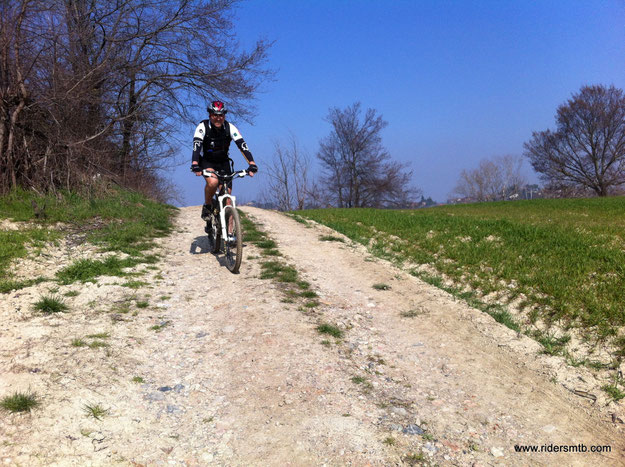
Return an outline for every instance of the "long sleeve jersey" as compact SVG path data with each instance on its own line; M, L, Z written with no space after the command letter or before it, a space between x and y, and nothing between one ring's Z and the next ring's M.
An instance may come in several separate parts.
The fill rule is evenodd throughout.
M236 126L231 123L224 120L224 124L221 128L217 128L210 124L210 120L204 120L197 126L193 140L193 146L192 161L200 163L203 161L217 163L224 163L228 161L228 156L230 144L233 140L241 152L248 164L254 160L252 155L247 145Z

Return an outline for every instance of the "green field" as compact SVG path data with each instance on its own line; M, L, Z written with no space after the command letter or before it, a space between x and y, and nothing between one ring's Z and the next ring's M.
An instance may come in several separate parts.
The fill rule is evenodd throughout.
M333 209L297 211L297 214L324 224L367 246L375 254L406 266L416 275L436 284L442 284L442 278L452 280L459 290L472 289L479 298L495 292L503 302L518 298L527 314L525 328L538 320L549 325L556 324L564 329L577 328L588 338L608 339L619 346L625 356L625 341L621 333L625 318L625 197L602 199L540 200L444 206L420 210ZM419 265L429 265L429 274Z

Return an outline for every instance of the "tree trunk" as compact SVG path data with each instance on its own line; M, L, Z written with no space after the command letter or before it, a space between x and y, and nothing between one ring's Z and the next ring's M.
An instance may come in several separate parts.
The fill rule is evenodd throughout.
M14 152L16 124L19 115L25 106L25 99L21 97L18 105L12 113L9 125L9 131L7 143L7 159L11 188L17 188L16 168L17 162L13 159Z
M123 138L121 156L122 177L125 177L131 164L131 140L134 123L133 118L136 110L137 100L135 88L136 82L134 74L130 77L130 81L128 95L128 105L126 113L126 117L123 122Z

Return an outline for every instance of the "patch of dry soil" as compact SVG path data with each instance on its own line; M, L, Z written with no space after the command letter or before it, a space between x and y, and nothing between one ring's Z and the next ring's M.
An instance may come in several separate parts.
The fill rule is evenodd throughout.
M41 406L27 415L0 413L0 463L22 465L406 465L416 462L449 465L615 465L624 463L622 431L592 405L549 380L549 361L536 357L537 344L501 326L483 314L381 261L372 261L361 251L343 244L319 241L320 227L308 228L276 212L245 208L278 243L278 247L319 295L321 306L310 312L283 301L283 285L260 279L259 251L247 244L241 273L233 276L207 248L198 206L180 210L176 232L161 242L163 261L138 279L150 283L136 291L122 286L126 279L102 278L95 284L61 286L56 294L78 291L77 297L66 297L70 312L47 317L32 311L32 304L52 286L45 283L0 297L0 397L16 391L32 391L41 397ZM547 453L515 454L514 444L611 445L611 453L595 454ZM320 322L336 324L346 332L342 341L320 335L315 328ZM98 405L109 412L99 420L89 416L84 407ZM71 346L78 337L87 343L104 342L106 347ZM374 291L373 283L391 284L391 290ZM414 318L402 318L401 311L417 310ZM107 332L109 337L86 337Z

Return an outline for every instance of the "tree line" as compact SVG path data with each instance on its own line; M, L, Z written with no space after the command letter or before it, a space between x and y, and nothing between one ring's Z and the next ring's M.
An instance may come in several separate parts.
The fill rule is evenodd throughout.
M388 124L376 110L370 108L363 111L361 103L357 102L343 109L334 107L329 109L326 119L331 128L330 133L320 141L316 157L321 169L320 175L314 178L310 170L311 158L299 145L295 136L291 135L288 142L274 142L274 156L268 171L270 177L266 191L263 197L265 202L282 210L334 207L345 208L362 207L391 208L414 207L421 191L412 185L412 173L407 164L394 160L382 144L381 132Z
M92 186L102 177L156 196L162 195L162 182L155 171L170 162L177 144L173 136L180 122L190 122L190 114L215 97L226 100L230 108L241 116L250 116L251 108L244 106L270 72L265 65L270 43L259 41L248 51L240 51L233 35L231 20L235 0L3 0L0 4L0 178L0 194L19 186L42 191L65 189L74 190Z
M625 92L613 86L587 85L556 109L556 128L533 132L531 139L525 143L523 156L527 158L545 185L541 191L545 196L554 197L589 196L607 196L611 194L622 194L625 183ZM519 156L509 156L483 159L477 168L462 171L453 194L469 201L489 201L510 199L518 196L527 184L521 170L523 159Z
M584 86L556 110L556 129L533 132L530 140L524 144L524 155L508 155L483 159L476 168L462 170L452 194L455 202L477 202L545 197L600 196L623 193L625 182L625 92L613 86ZM320 141L316 157L322 171L314 180L310 171L311 157L300 148L294 135L287 143L276 141L270 181L264 199L281 210L302 209L308 207L418 207L425 204L415 201L421 192L411 184L412 173L406 165L393 160L382 144L381 133L388 123L373 109L363 110L359 102L343 109L330 108L326 119L331 127L330 133ZM522 169L525 157L544 183L543 187L528 183Z

